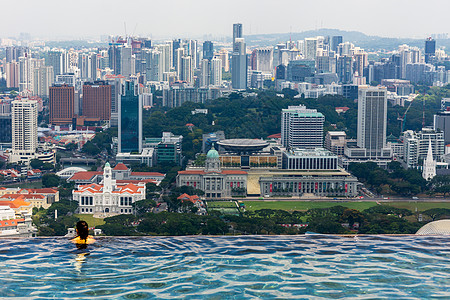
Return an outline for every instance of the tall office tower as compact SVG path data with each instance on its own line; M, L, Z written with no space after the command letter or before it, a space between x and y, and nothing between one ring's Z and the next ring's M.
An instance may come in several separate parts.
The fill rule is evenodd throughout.
M243 37L242 30L242 24L240 23L235 23L237 24L233 24L233 49L237 38L241 38Z
M182 68L182 59L185 55L185 50L184 48L180 48L175 51L175 57L174 64L175 70L177 74L178 78L182 77L181 76Z
M45 65L44 59L37 59L33 58L28 54L26 52L25 56L19 58L19 92L28 91L33 92L34 84L33 85L34 73L34 69L38 68Z
M160 52L159 69L158 74L159 72L159 81L163 81L163 74L166 72L170 72L171 68L171 56L172 58L171 51L171 45L169 44L161 44L163 45L158 45L158 49Z
M425 40L425 63L429 63L431 57L435 56L436 50L436 41L430 37Z
M64 66L64 56L62 51L49 51L47 55L47 57L45 63L48 66L52 66L53 68L53 72L55 77L58 75L63 74L65 73Z
M119 99L119 113L118 136L118 152L142 152L142 133L143 135L142 126L142 97L139 93L139 87L137 83L132 81L125 81L121 88Z
M325 119L324 115L315 109L307 109L304 105L298 106L290 106L286 109L282 109L281 132L281 141L284 147L291 149L294 148L304 148L302 149L321 147L323 146L323 126Z
M83 79L91 79L92 77L92 69L91 55L85 53L78 55L78 67L80 71L80 77Z
M210 84L210 63L208 59L202 59L201 63L200 76L200 87L208 87Z
M225 49L221 49L218 55L222 62L223 71L228 72L230 67L229 64L229 60L228 51Z
M74 86L69 86L71 85L57 83L50 87L49 90L50 95L49 100L50 115L49 120L50 124L56 125L67 124L71 124L74 116L74 107L75 91Z
M203 44L203 59L207 59L210 60L212 59L214 55L213 44L211 41L205 41Z
M13 61L9 63L6 63L5 67L6 83L7 88L18 88L19 86L19 63L15 61Z
M11 102L8 100L0 100L0 144L7 143L11 143L12 139L12 127L11 106Z
M340 83L348 83L352 82L353 78L353 61L351 56L349 56L343 55L345 56L340 56L338 57L336 71L338 75Z
M93 82L85 82L83 86L83 91L82 112L83 116L90 118L97 118L101 120L110 120L111 116L111 86L105 81L95 81Z
M274 70L273 65L273 49L272 47L268 47L266 48L259 48L255 49L256 51L256 70L265 73L273 73Z
M37 133L38 123L38 105L37 101L25 99L27 100L16 100L12 101L12 156L16 156L10 159L14 161L22 160L21 157L34 155L38 146L38 137Z
M6 47L5 52L6 63L9 63L13 61L18 61L20 56L21 57L24 56L30 52L28 47L18 46L9 46L11 47Z
M77 73L78 71L78 53L76 52L72 49L69 50L69 51L65 53L65 69L67 73Z
M96 53L90 53L91 59L91 74L90 79L93 80L93 81L98 79L99 77L99 73L98 75L99 70L99 66L100 60L98 59L102 56Z
M234 45L232 57L232 66L231 70L232 76L232 89L247 89L247 63L246 46L245 42L243 38L236 38Z
M49 87L53 84L54 80L53 67L51 66L41 66L41 67L34 69L33 86L33 95L36 95L42 98L48 98L49 96Z
M317 46L318 42L317 38L305 38L305 48L304 55L305 59L314 60L315 60L317 52Z
M120 50L121 44L119 43L110 43L109 45L108 54L108 58L109 68L112 69L114 74L117 75L121 74L121 59Z
M338 45L338 49L337 53L341 56L347 55L348 56L352 56L354 52L354 44L353 44L349 42L344 42Z
M331 40L331 50L335 52L339 51L338 50L338 46L343 42L343 37L341 36L333 36Z
M148 50L144 50L144 55L146 62L146 80L149 81L160 81L159 75L160 67L160 59L161 53L159 50L155 49L150 49Z
M368 53L367 53L362 49L358 48L357 51L356 50L353 57L354 59L354 68L353 72L356 73L357 71L359 76L363 76L364 72L364 70L368 65Z
M387 90L383 87L375 87L361 86L358 90L358 107L357 140L357 146L366 149L366 155L371 158L376 158L382 156L382 149L386 147L387 114Z
M221 86L222 82L222 60L218 58L213 58L210 62L210 84L213 86Z
M131 75L134 75L135 71L135 66L132 51L132 47L130 46L124 46L120 48L121 62L121 72L120 74L129 79Z
M106 77L106 82L110 85L111 89L111 118L110 125L113 126L118 126L118 120L119 108L118 110L119 102L119 94L121 90L121 87L123 83L125 78L123 76L119 75L110 75Z
M198 58L198 44L197 40L190 40L186 42L186 46L187 50L185 53L186 53L192 57L193 63L193 65L197 70L200 66L200 61Z
M192 58L189 56L183 56L181 60L181 77L180 79L189 83L193 83L193 73Z
M173 63L172 67L176 68L175 67L177 56L177 50L183 47L181 39L175 39L171 42L172 44L172 51Z

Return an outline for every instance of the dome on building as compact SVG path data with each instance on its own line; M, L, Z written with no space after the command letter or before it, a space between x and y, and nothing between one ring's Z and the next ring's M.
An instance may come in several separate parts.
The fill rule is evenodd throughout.
M107 168L109 168L110 166L109 162L106 162L105 164L105 168L109 167Z
M219 158L219 154L218 151L213 148L211 148L207 153L207 159L214 159Z
M448 220L440 220L431 222L425 225L417 231L416 235L450 235L450 219L446 219Z

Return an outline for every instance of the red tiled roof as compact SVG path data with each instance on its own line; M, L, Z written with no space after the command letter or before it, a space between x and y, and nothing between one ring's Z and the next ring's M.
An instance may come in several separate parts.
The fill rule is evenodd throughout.
M155 172L131 172L131 176L146 176L151 177L149 176L156 177L154 176L159 177L163 177L166 175L161 173Z
M5 227L16 226L20 223L24 222L25 220L22 218L18 219L4 220L2 220L0 222L0 227Z
M176 199L183 201L181 202L188 201L195 203L198 201L201 201L197 195L192 195L192 196L185 193L181 195Z
M234 170L226 170L222 171L222 174L234 174L238 175L239 174L243 175L248 174L246 171Z
M121 163L118 163L114 168L114 170L124 171L128 170L128 169L125 164Z
M26 201L21 198L18 198L11 201L0 201L0 206L8 206L11 208L19 208L23 206L30 206L31 204L31 203Z
M59 191L58 190L51 188L42 188L38 189L23 189L19 192L27 190L26 191L30 192L28 193L37 194L41 193L44 194L55 194Z
M100 175L103 174L102 172L98 171L82 171L74 174L70 179L71 180L89 180L96 175Z
M281 138L281 133L276 133L278 134L273 134L268 136L268 138Z
M194 175L207 174L202 170L187 170L183 171L178 171L178 175L179 174Z
M141 180L116 180L116 184L121 185L130 183L135 184L142 183L140 182L147 183L156 183L156 181L152 179L145 179Z

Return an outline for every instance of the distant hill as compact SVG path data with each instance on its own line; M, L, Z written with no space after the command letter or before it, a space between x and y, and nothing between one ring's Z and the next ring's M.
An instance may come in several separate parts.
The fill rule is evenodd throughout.
M280 42L285 42L290 40L295 41L309 37L322 36L334 36L338 35L343 36L343 40L351 42L360 47L369 50L378 50L385 49L389 51L392 50L397 49L399 45L404 44L415 47L424 48L424 39L396 38L389 38L377 36L370 36L358 31L347 31L335 29L324 29L312 30L301 32L268 34L246 35L245 38L247 45L252 46L273 46ZM446 39L444 40L437 40L437 48L443 46L450 50L450 39Z

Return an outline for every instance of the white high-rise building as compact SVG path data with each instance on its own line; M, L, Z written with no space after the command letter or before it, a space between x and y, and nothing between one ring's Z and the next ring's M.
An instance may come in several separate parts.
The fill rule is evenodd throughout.
M210 63L210 82L212 86L221 86L222 82L222 60L217 58L213 58Z
M305 38L304 51L304 55L305 59L311 60L315 60L317 52L317 45L318 41L317 38Z
M290 149L295 148L300 148L305 149L310 148L323 147L323 126L325 119L324 115L315 109L307 109L304 105L298 106L290 106L286 109L282 109L281 130L281 141L283 146Z
M28 53L27 56L19 57L19 92L28 92L32 93L33 91L34 85L33 81L34 77L34 71L35 69L45 65L44 59L31 58Z
M38 103L34 100L13 100L12 105L12 154L9 160L13 162L22 161L28 161L30 156L34 156L38 145L37 126L38 128Z
M208 59L203 59L201 60L200 77L200 87L208 87L210 83L210 63Z
M181 69L182 67L181 77L180 79L189 83L193 83L193 71L192 58L189 56L183 56L181 60Z
M383 148L386 148L387 113L387 90L383 87L377 87L359 86L358 105L357 139L357 146L367 150L366 154L371 158L376 158L380 156Z
M41 67L34 69L33 88L33 94L38 96L40 97L44 97L48 98L49 96L49 88L53 83L54 75L52 66L41 66Z
M132 54L132 47L130 46L124 46L120 48L121 50L121 75L125 76L126 78L130 78L130 76L135 74L135 67L134 58Z
M274 68L273 67L273 49L272 47L269 47L265 48L260 48L256 49L256 69L257 71L261 71L263 73L273 73Z

